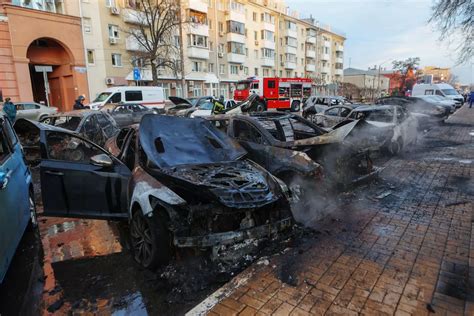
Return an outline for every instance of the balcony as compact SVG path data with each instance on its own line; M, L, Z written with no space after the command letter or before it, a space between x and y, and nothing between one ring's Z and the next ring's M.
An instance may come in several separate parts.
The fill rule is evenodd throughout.
M322 66L321 69L321 73L325 74L329 74L330 72L330 68L327 64L326 66Z
M288 29L287 30L287 36L295 38L297 38L298 35L296 30Z
M126 45L126 50L128 51L139 52L143 52L147 50L138 42L134 36L128 36L125 43Z
M312 59L316 58L316 51L312 50L307 50L306 53L306 57L310 58L314 58Z
M227 16L226 20L230 20L242 23L245 23L246 21L245 14L240 12L229 10L231 11L226 11L226 16Z
M341 63L341 65L344 61L343 57L336 57L336 61L335 59L336 63Z
M316 37L314 36L309 36L306 38L306 42L312 44L316 44Z
M321 53L321 60L325 61L329 61L330 59L330 54L323 53L322 55Z
M291 54L292 54L296 55L297 53L297 49L296 47L286 46L284 50L284 53Z
M227 42L231 42L246 43L246 39L245 35L240 34L236 33L227 33Z
M324 41L323 46L324 44L324 48L325 47L331 48L331 45L330 41Z
M189 28L189 32L192 34L200 35L205 36L209 36L209 26L205 24L195 23L191 23Z
M188 4L190 9L201 12L207 13L208 11L208 5L202 0L189 0L189 2Z
M336 45L336 52L343 52L344 51L344 47L341 45Z
M269 30L267 31L275 32L275 25L268 22L263 22L262 25L264 30Z
M261 66L268 67L273 67L275 66L275 62L274 58L262 58L261 61Z
M316 70L316 65L312 64L307 64L306 67L306 71L311 72L315 72Z
M343 74L343 69L335 69L334 74L338 76L342 76Z
M296 69L296 62L288 62L288 61L284 63L285 70L286 69Z
M209 48L193 47L192 46L187 48L187 54L189 58L204 59L209 59Z
M267 48L270 49L275 50L275 42L268 40L262 40L261 43L263 48Z
M134 24L138 24L145 25L146 23L146 18L144 14L144 13L138 11L133 9L123 9L121 14L124 22Z
M231 63L236 63L241 64L245 63L245 58L247 57L243 54L229 53L227 55L227 61Z

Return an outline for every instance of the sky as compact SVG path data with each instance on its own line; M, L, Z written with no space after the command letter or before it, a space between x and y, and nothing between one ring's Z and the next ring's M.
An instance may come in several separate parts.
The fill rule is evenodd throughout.
M323 24L327 24L345 33L347 38L344 50L344 67L366 69L375 65L391 69L391 60L399 60L411 57L420 57L422 66L450 67L461 83L469 83L474 81L473 67L472 63L456 66L456 42L439 41L439 32L428 22L431 12L432 0L286 0L286 4L293 10L297 10L302 18L312 16Z

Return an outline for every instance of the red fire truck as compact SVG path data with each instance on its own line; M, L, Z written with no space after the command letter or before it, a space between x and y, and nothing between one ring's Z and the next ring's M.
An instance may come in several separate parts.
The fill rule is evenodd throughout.
M299 111L301 106L307 98L311 97L312 80L307 78L279 78L277 77L261 78L252 77L244 80L239 81L234 92L234 98L236 101L240 101L244 100L252 94L256 94L259 96L262 103L259 108L260 111L273 108L276 109L289 109L292 111Z

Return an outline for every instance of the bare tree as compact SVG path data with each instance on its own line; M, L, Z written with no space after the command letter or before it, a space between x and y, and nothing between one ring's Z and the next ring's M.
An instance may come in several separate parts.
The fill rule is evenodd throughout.
M172 71L177 78L178 73L182 73L182 50L181 45L182 39L179 35L181 29L186 22L182 17L182 13L180 5L180 1L172 0L135 0L135 9L130 14L135 23L135 26L124 31L137 43L138 49L134 52L133 57L142 59L145 65L150 66L152 74L152 79L153 85L157 85L158 81L158 70L162 68L166 68Z
M437 26L441 33L440 39L454 39L457 35L461 35L461 43L459 43L457 48L458 52L458 65L471 60L474 55L474 1L470 0L436 0L436 1L432 9L432 15L429 22Z
M409 58L405 60L396 60L392 62L393 68L395 70L399 73L399 87L398 91L401 93L405 93L407 90L411 90L416 81L415 71L417 70L420 62L420 57L415 57L413 58Z

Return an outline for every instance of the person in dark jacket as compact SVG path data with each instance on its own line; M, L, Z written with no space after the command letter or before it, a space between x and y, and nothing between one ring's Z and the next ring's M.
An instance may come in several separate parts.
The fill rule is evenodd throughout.
M12 124L14 123L16 118L17 112L16 106L12 103L10 98L6 98L3 106L3 110Z
M74 107L73 105L74 110L78 110L89 109L90 107L84 105L85 97L82 95L75 100Z
M472 106L474 102L474 90L472 90L469 95L469 108L472 108Z

